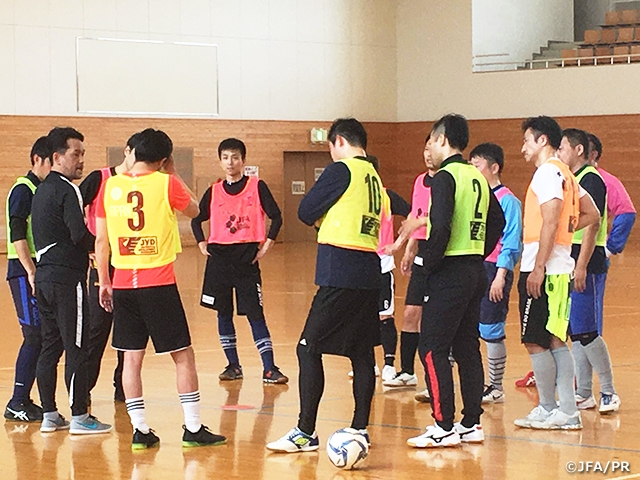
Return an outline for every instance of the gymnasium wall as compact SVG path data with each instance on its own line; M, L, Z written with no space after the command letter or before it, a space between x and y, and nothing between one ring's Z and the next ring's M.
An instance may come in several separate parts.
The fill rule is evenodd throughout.
M398 120L402 122L432 120L452 111L461 113L472 119L515 118L543 114L559 116L578 115L612 115L640 112L640 97L637 93L637 79L640 74L640 64L574 67L561 69L482 73L472 73L472 0L399 0L396 19L398 60ZM535 23L536 18L529 18L530 22Z
M73 126L84 134L86 151L84 174L107 165L107 148L123 145L132 133L148 127L158 128L167 132L177 147L193 148L193 184L199 199L212 181L224 176L217 158L217 146L222 139L233 136L243 139L247 146L247 165L259 166L259 174L268 184L282 209L284 204L284 190L283 155L285 151L328 151L327 146L311 146L309 139L309 130L313 127L330 127L329 122L258 121L172 119L143 119L121 118L19 116L0 116L0 199L4 202L9 189L17 176L26 174L30 167L29 154L32 144L38 136L45 134L54 126ZM370 138L370 152L379 154L381 158L392 158L395 146L395 125L387 123L366 123ZM183 241L193 243L188 220L183 216L179 216ZM3 207L0 219L0 251L5 251L6 228L5 223L5 211ZM383 173L390 171L391 167L388 163L384 165Z
M396 116L396 66L395 3L386 0L81 0L0 0L0 115L76 115L76 36L176 42L193 42L218 45L219 118L230 119L328 120L350 114L369 121L394 121ZM134 63L130 69L121 72L122 76L136 76L136 67Z

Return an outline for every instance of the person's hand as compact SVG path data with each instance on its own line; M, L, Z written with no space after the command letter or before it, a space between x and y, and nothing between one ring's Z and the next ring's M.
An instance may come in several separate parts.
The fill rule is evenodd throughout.
M410 217L403 221L400 228L398 232L400 238L406 239L410 237L413 233L421 227L425 226L425 217L415 218Z
M387 245L383 247L384 254L387 255L391 256L392 255L402 246L401 237L398 237L394 243L390 244Z
M531 297L537 299L541 297L541 290L543 283L545 279L545 275L544 268L540 268L536 267L529 275L526 282L527 294Z
M210 256L210 254L207 249L207 243L206 241L202 241L198 243L198 246L201 252L204 256Z
M264 256L270 248L273 245L274 241L268 238L258 251L255 257L252 261L252 264L254 264L264 257Z
M111 284L106 285L100 285L99 290L99 302L102 308L109 313L113 312L113 290Z
M587 273L586 268L576 268L574 272L574 276L573 287L575 292L582 293L586 288L586 279Z
M33 272L28 272L28 281L31 287L32 293L32 294L34 297L36 293L35 282L35 271L31 271Z
M505 279L503 275L498 274L494 279L491 285L489 293L489 298L491 302L497 303L503 300L504 294Z
M415 255L414 255L409 252L405 252L400 265L401 273L405 276L410 276L412 264L414 263Z

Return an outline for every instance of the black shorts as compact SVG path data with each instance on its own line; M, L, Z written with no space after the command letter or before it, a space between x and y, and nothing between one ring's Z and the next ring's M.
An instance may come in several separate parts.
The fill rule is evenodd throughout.
M235 291L237 313L253 319L259 319L264 318L260 269L257 264L239 266L231 264L222 268L208 257L203 284L200 305L217 311L223 315L232 316L234 312L233 293Z
M379 290L361 290L332 287L320 287L313 300L300 340L300 345L307 346L311 352L332 354L350 357L354 355L359 355L367 352L380 343L380 325L378 312Z
M530 272L521 272L519 278L518 284L520 316L521 322L521 343L532 343L546 349L550 348L551 342L551 333L546 329L549 313L548 297L545 288L541 288L542 295L537 299L529 296L527 292L527 279Z
M496 263L485 261L484 266L488 282L486 291L481 303L480 328L480 335L483 340L490 342L496 342L506 339L505 328L509 305L510 294L513 282L513 271L507 270L505 277L505 285L503 291L503 299L498 302L491 301L489 297L491 286L496 277L498 269Z
M408 285L405 301L405 305L418 306L422 306L424 300L426 289L426 276L422 267L414 263L411 267L411 274Z
M378 309L380 315L393 315L395 309L394 296L395 288L394 277L392 271L384 273L381 277L381 286Z
M112 345L116 350L134 351L145 350L150 336L157 354L183 350L191 345L190 335L186 317L176 284L135 289L114 289L114 312Z

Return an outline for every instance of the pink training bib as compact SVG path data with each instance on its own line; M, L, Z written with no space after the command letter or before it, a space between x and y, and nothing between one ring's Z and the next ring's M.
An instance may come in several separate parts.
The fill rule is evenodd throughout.
M424 187L424 177L429 174L426 172L417 177L415 181L412 194L411 217L416 218L427 217L429 214L431 195L431 187ZM426 240L426 226L418 229L412 234L412 238L420 240Z
M96 199L98 198L97 194L93 202L87 206L86 213L86 225L91 234L95 236L96 234ZM110 167L100 169L101 177L101 187L106 180L112 176Z
M390 207L390 201L382 203L388 205L388 208L382 208L381 215L381 221L379 235L379 240L377 252L380 256L385 255L384 248L385 246L393 244L394 240L394 227L393 216ZM384 195L388 197L387 189L383 187Z
M490 255L484 260L492 263L496 263L502 248L502 236L501 236L495 248ZM505 196L509 194L513 194L508 187L502 185L502 187L497 190L494 194L499 202Z
M236 195L229 195L224 189L222 180L212 185L210 212L210 231L208 243L225 244L264 242L266 238L265 221L265 213L260 202L258 187L259 181L257 177L248 177L247 183L242 191Z

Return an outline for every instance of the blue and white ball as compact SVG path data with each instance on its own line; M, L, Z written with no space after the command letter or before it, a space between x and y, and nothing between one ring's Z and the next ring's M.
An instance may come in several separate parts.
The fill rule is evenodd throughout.
M360 467L368 454L369 447L366 438L362 435L356 432L350 432L345 429L341 429L333 433L328 439L326 448L329 459L336 467L348 470Z

